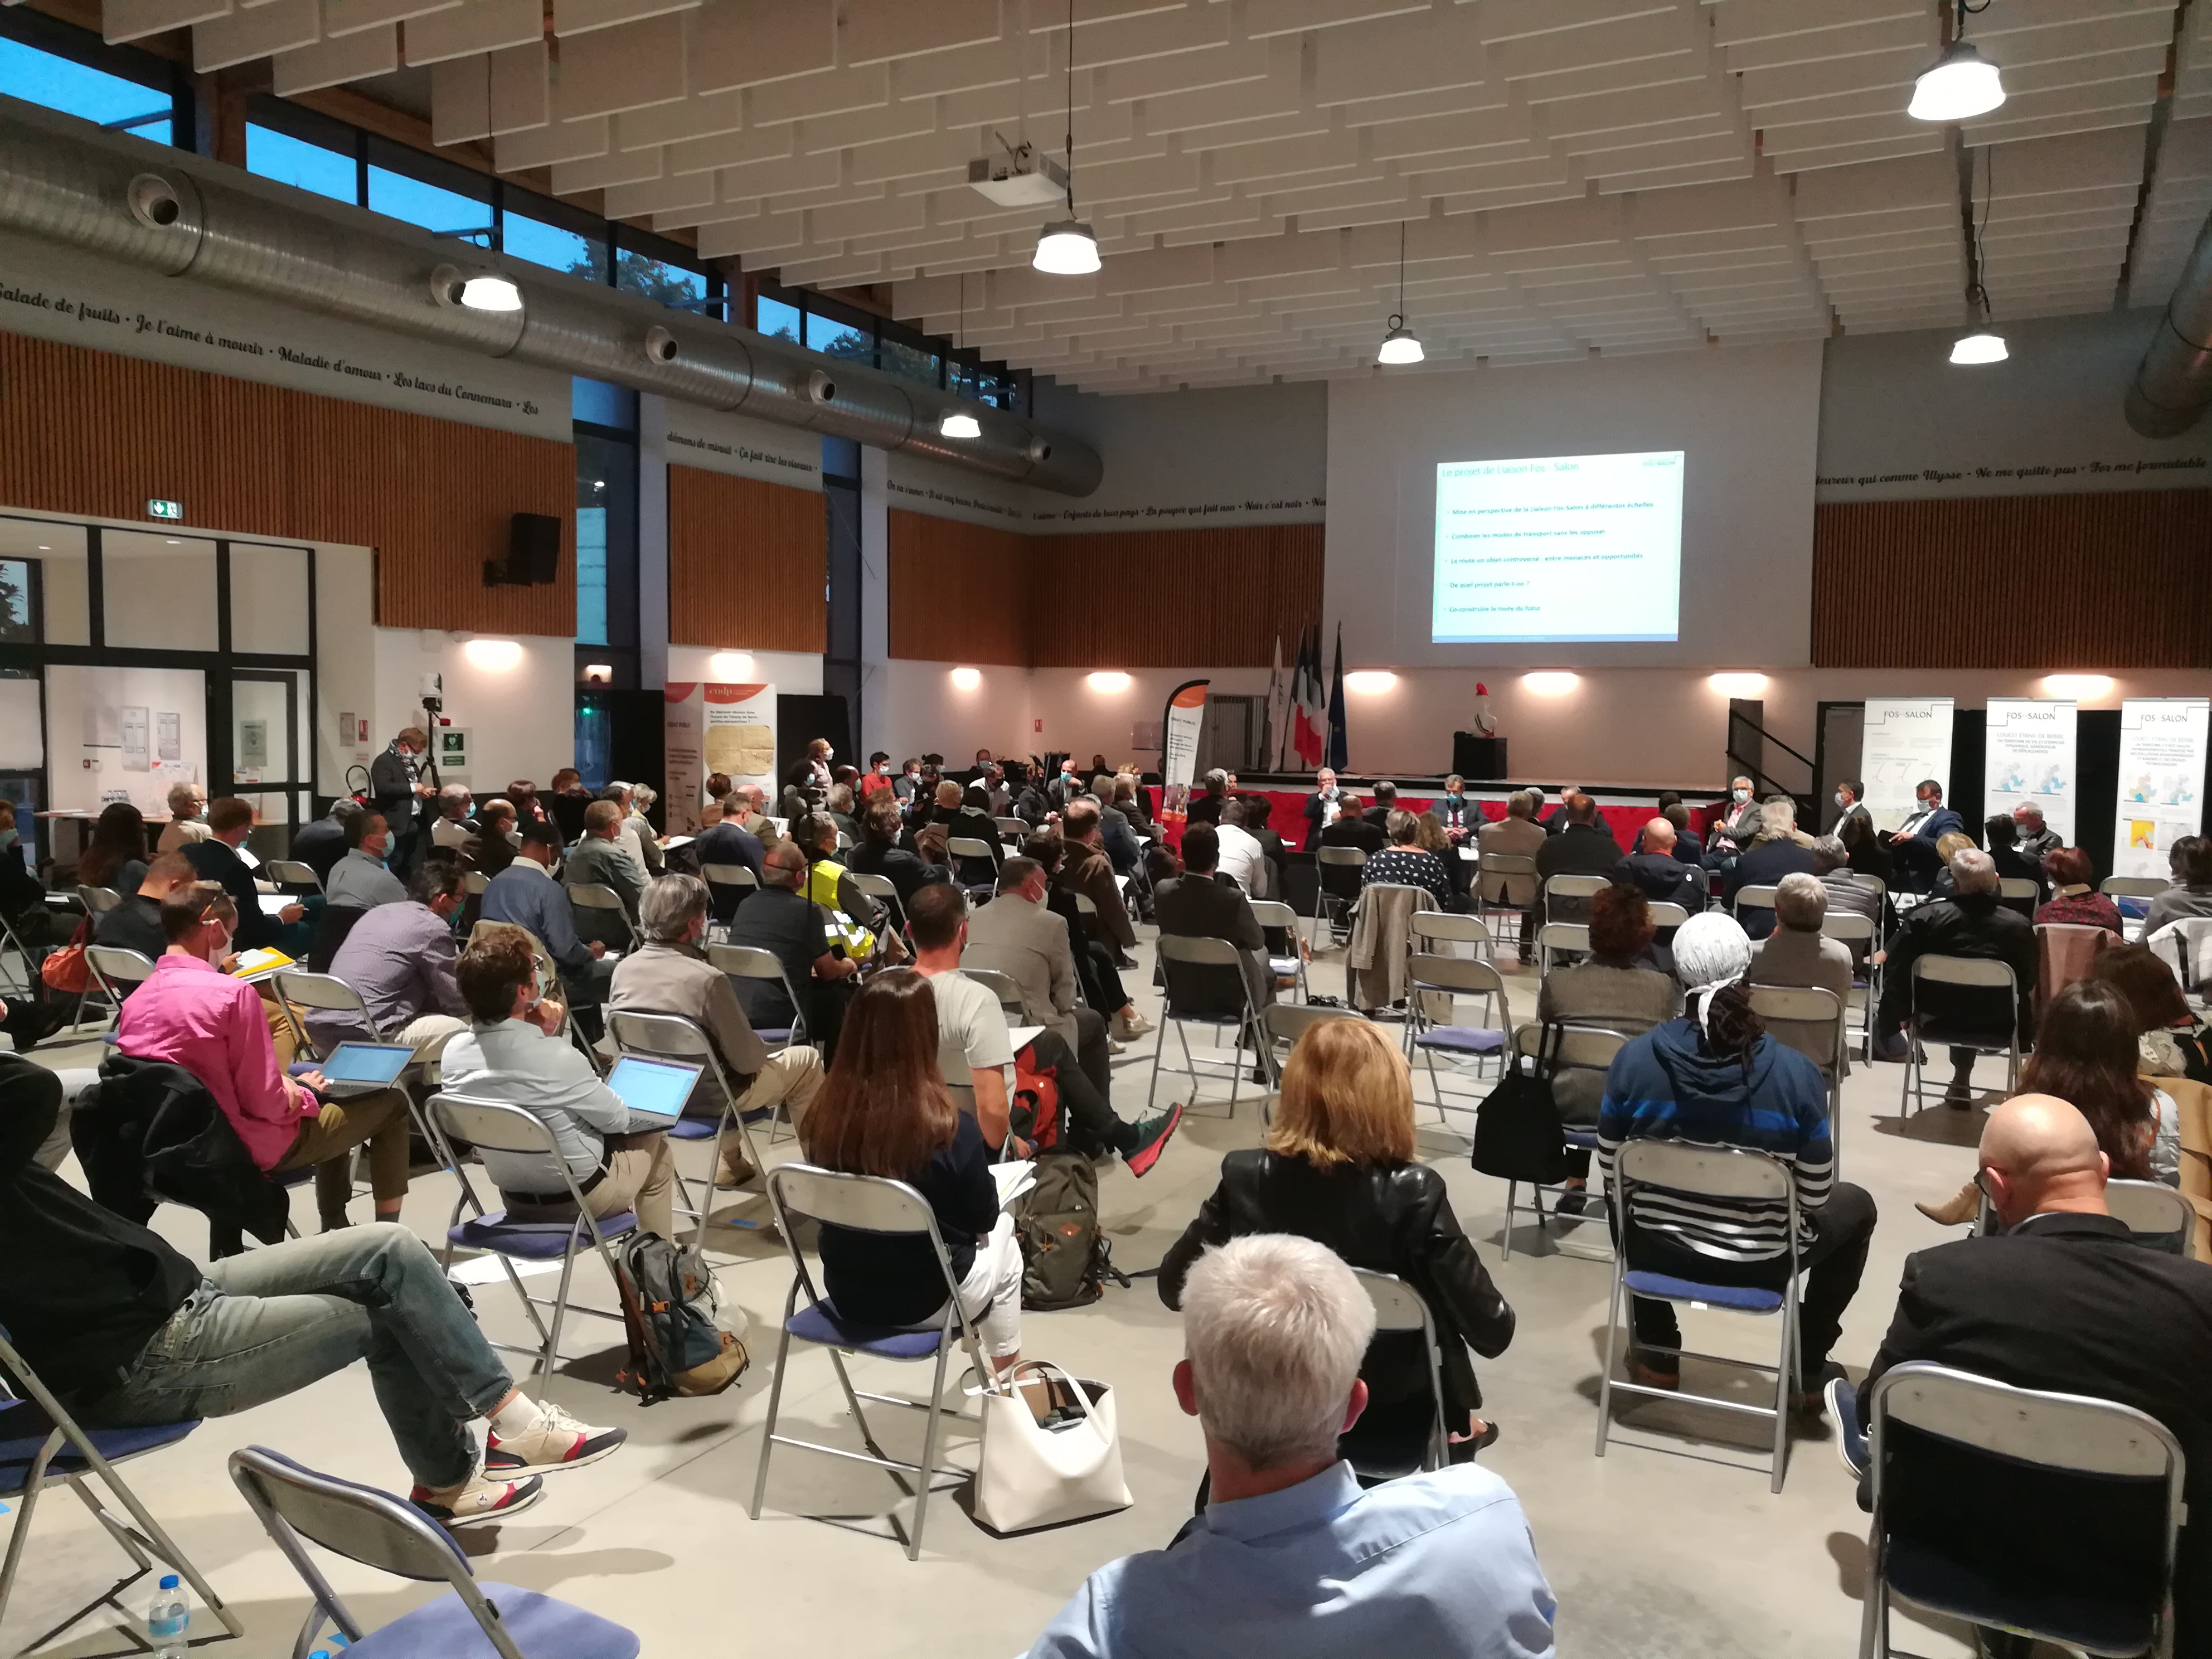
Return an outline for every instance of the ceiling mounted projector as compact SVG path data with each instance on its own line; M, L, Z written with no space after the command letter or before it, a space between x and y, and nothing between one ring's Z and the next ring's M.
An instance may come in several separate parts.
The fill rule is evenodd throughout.
M1061 165L1025 141L998 155L973 159L968 166L968 183L996 205L1009 208L1040 205L1061 200L1067 187L1067 175Z

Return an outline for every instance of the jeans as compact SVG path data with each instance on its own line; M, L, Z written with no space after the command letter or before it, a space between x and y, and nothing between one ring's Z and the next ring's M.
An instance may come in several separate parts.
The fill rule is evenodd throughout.
M1117 1117L1106 1094L1098 1090L1082 1069L1063 1038L1048 1030L1040 1032L1030 1046L1032 1062L1038 1069L1054 1069L1064 1117L1063 1135L1073 1150L1091 1156L1104 1149L1124 1152L1135 1149L1141 1138L1137 1128Z
M1109 1017L1128 1006L1130 1000L1122 983L1112 949L1098 940L1087 939L1085 951L1077 957L1076 965L1088 1006Z
M468 1422L489 1413L511 1391L513 1382L424 1244L399 1224L379 1224L250 1251L210 1265L207 1279L143 1350L126 1382L81 1410L84 1420L106 1426L149 1425L234 1414L285 1396L366 1358L379 1404L404 1463L419 1485L447 1488L470 1478L477 1457ZM332 1419L330 1432L341 1437L352 1425Z
M1107 1017L1092 1008L1079 1006L1070 1012L1076 1030L1075 1054L1085 1077L1102 1097L1111 1097L1111 1052Z

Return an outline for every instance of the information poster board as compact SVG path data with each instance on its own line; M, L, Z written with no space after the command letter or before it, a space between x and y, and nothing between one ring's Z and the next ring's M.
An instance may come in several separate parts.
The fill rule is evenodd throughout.
M1210 681L1185 682L1172 693L1164 711L1162 768L1162 822L1170 844L1180 847L1181 831L1194 779L1198 744Z
M665 748L664 799L668 834L696 835L700 830L705 779L713 773L726 773L733 784L760 784L774 799L776 743L775 692L772 684L670 683L665 686L664 719Z
M1931 778L1943 786L1948 798L1954 700L1942 698L1869 698L1864 705L1861 773L1867 787L1866 805L1877 830L1896 830L1917 808L1915 791L1921 781Z
M2122 706L2112 874L2163 878L2169 873L2168 848L2179 836L2201 834L2203 822L2202 792L2207 765L2208 727L2212 726L2212 702L2203 698L2125 699Z
M2075 843L2076 752L2077 704L2069 701L1990 697L1986 706L1984 812L1991 817L2025 804L2041 808L2047 826L2069 845Z

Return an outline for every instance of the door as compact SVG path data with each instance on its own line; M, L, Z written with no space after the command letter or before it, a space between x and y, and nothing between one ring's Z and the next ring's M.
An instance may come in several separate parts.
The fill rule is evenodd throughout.
M1201 725L1197 763L1197 782L1202 783L1206 772L1217 768L1232 772L1249 769L1251 750L1255 738L1255 721L1256 699L1249 696L1209 696Z
M285 856L293 830L306 815L307 763L301 752L305 745L297 719L300 691L296 673L280 670L237 670L230 678L228 729L230 743L231 792L253 803L260 819L249 844L263 859Z

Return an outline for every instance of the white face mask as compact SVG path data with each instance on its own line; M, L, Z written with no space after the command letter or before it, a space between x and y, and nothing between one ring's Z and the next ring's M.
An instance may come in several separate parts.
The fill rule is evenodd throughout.
M1847 806L1850 803L1849 799L1845 792L1838 790L1833 797L1835 805L1840 808Z
M1733 797L1739 803L1749 801L1751 794L1751 790L1739 787L1732 790Z

